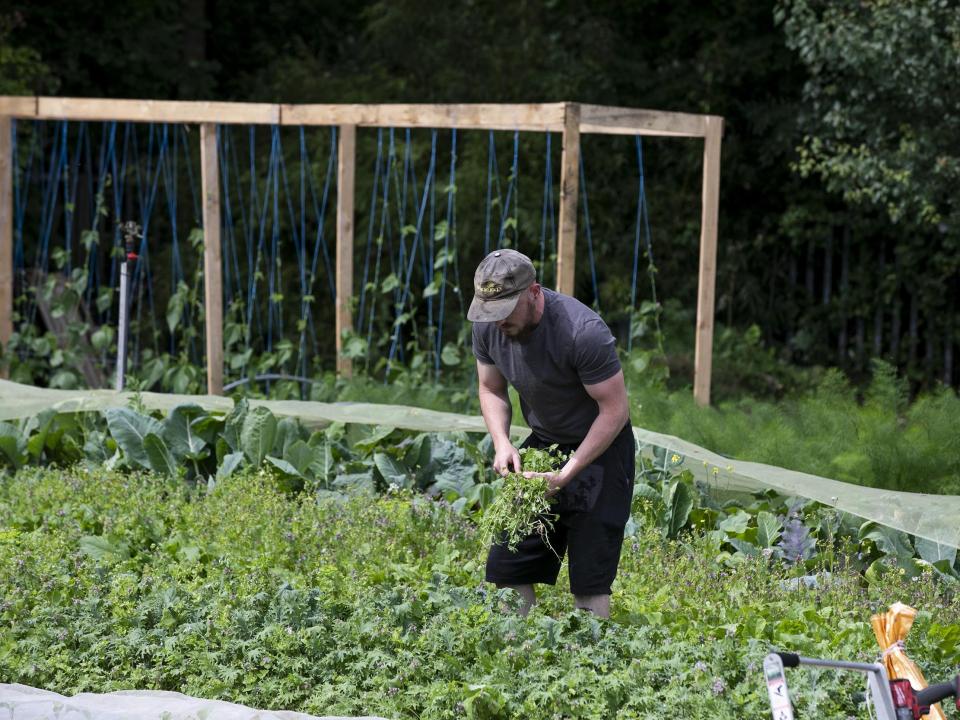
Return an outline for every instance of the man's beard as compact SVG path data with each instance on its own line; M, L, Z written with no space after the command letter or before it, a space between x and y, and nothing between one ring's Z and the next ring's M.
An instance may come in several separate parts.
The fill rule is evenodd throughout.
M515 342L524 343L528 341L536 328L538 327L538 324L531 323L518 330L512 329L508 332L502 329L498 328L503 335L509 340Z

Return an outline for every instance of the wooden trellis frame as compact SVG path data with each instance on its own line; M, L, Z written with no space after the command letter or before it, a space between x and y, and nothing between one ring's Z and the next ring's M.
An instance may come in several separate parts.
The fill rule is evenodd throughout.
M330 125L339 127L337 215L336 341L339 373L350 375L350 360L341 356L342 331L353 326L348 302L353 290L354 190L356 128L366 127L453 128L465 130L501 130L563 133L558 231L557 290L572 295L574 286L579 175L580 136L585 133L704 138L704 149L694 387L694 397L701 406L710 403L718 223L722 117L591 105L568 102L540 104L381 104L359 105L329 104L276 104L0 96L0 343L5 347L12 333L13 273L12 118L32 119L185 123L200 125L205 245L205 279L207 370L208 392L222 395L223 377L220 205L215 129L217 124Z

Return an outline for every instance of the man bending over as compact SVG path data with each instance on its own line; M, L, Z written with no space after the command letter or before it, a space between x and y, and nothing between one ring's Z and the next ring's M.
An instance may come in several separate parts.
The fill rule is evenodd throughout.
M524 616L536 600L535 583L555 584L564 552L569 552L570 587L576 606L609 618L611 586L617 572L626 521L629 517L635 468L635 447L624 380L611 331L597 314L577 300L539 285L531 259L515 250L502 249L489 254L477 268L474 279L475 295L467 315L473 323L473 348L477 361L481 412L495 446L494 470L502 475L522 469L519 452L508 435L512 413L507 383L517 388L523 415L532 432L521 447L545 448L556 443L562 452L573 454L558 473L543 473L555 498L557 518L545 544L541 535L533 534L521 542L515 554L499 543L490 548L486 568L486 581L517 590L524 600Z

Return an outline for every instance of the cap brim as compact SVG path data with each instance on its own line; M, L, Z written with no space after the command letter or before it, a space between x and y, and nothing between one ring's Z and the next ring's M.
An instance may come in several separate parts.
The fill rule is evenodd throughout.
M509 316L518 303L522 292L510 297L491 300L484 300L474 297L468 310L467 317L470 322L498 322Z

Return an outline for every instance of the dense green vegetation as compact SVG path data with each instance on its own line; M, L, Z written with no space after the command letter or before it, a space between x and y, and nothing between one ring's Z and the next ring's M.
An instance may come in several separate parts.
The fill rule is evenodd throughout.
M226 415L209 413L194 403L175 407L166 417L129 407L109 408L100 415L59 413L50 408L16 426L0 422L0 459L17 471L27 466L81 465L89 470L125 468L132 472L150 471L208 489L242 471L267 470L289 491L324 495L343 493L387 493L399 490L421 491L452 504L454 511L479 522L481 546L504 533L509 544L550 522L545 482L512 474L502 478L491 474L492 446L489 437L482 434L413 432L388 426L331 423L313 431L291 416L278 419L268 408L241 401ZM858 551L855 566L870 578L892 560L914 577L927 568L951 582L958 580L956 549L859 519L839 507L826 507L802 498L804 489L795 488L800 498L783 497L758 485L752 498L723 491L724 482L696 482L688 461L695 461L665 447L642 446L635 497L642 503L627 528L630 534L646 520L658 526L668 539L689 528L708 533L718 562L729 564L765 553L800 563L818 557L817 540L827 543L822 552L835 554L837 542L851 543ZM558 460L545 451L527 451L523 458L526 470L545 470Z
M955 392L945 388L910 399L905 379L897 377L890 366L878 362L867 386L858 388L837 371L807 375L799 382L795 373L773 361L764 350L741 345L733 353L719 357L719 373L731 382L753 382L779 374L783 382L793 384L788 396L776 401L745 397L723 400L707 410L696 405L688 388L672 390L649 380L647 368L635 372L629 357L623 361L630 391L632 424L681 438L732 458L756 461L862 485L925 493L960 494L960 449L953 436L960 419L960 403ZM314 399L405 404L479 415L473 377L460 386L446 382L436 383L405 374L389 385L364 376L342 383L329 376L325 384L316 386ZM524 424L515 398L513 423Z
M802 375L773 360L767 350L741 342L719 353L717 374L732 386L741 383L757 383L761 378L791 385L791 391L779 401L745 397L723 400L707 410L696 405L688 388L670 390L661 383L642 355L624 358L632 409L633 425L678 437L733 458L756 461L862 485L917 492L960 494L960 447L954 440L954 429L960 421L960 401L952 390L944 388L919 395L911 401L905 379L897 377L890 366L877 362L869 384L858 389L837 371ZM465 366L462 385L447 379L437 382L416 373L399 373L390 384L363 375L344 382L331 375L312 386L311 399L322 401L350 401L408 405L479 415L473 370ZM273 396L297 397L299 385L290 382L272 387ZM524 424L515 397L513 422Z
M519 598L482 584L482 527L510 491L509 482L491 478L489 438L461 433L436 434L336 424L315 431L241 401L224 417L187 405L153 417L136 406L80 415L46 411L17 425L0 422L0 457L9 469L0 479L0 583L9 589L0 608L0 678L70 693L136 687L180 690L195 695L319 713L376 713L391 717L567 717L645 717L664 704L690 717L741 717L765 711L759 660L773 646L815 655L868 659L875 654L868 616L898 599L921 609L909 648L930 676L939 678L960 660L957 552L814 503L768 493L731 497L694 483L682 457L649 447L639 470L611 622L571 612L564 574L526 621L514 614ZM856 679L797 673L792 682L800 708L856 716ZM874 395L897 387L889 372L875 381ZM877 413L878 396L863 407Z
M960 660L960 609L955 594L925 571L913 579L894 570L869 583L849 566L844 552L797 565L762 553L731 564L718 563L712 538L698 531L667 541L655 521L646 521L637 500L639 528L626 542L609 622L571 611L564 574L526 621L508 611L519 599L482 583L482 553L474 525L449 504L400 491L375 497L290 492L272 473L243 472L209 486L151 474L76 468L68 470L28 470L0 482L0 582L7 589L0 607L0 678L70 693L135 687L169 689L263 707L298 709L319 714L376 714L393 717L633 717L669 712L688 718L762 717L767 708L759 662L770 647L790 648L808 655L867 660L877 655L868 616L898 599L921 609L908 648L931 678L946 676ZM862 684L853 677L796 671L790 678L799 711L865 718L853 697Z

